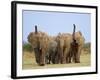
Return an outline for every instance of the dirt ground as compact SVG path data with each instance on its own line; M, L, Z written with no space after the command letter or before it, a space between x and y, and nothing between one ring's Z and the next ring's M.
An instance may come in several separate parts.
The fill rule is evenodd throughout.
M58 68L62 67L60 68L65 67L79 67L90 66L91 64L90 65L91 61L91 54L90 53L86 54L81 54L80 58L81 60L80 61L82 62L78 63L74 63L62 64L47 64L44 66L38 66L36 62L35 61L34 53L32 51L32 53L24 51L23 55L22 66L23 69L36 69L49 68Z

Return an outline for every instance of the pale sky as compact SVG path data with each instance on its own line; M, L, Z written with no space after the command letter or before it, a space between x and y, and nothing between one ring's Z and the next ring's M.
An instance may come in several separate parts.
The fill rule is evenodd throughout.
M76 24L76 31L79 31L80 30L84 36L85 37L85 41L88 42L92 41L91 40L91 14L87 13L75 13L65 12L67 13L59 12L54 12L38 11L31 11L23 10L23 15L22 13L23 17L23 41L26 41L27 43L27 37L30 32L34 31L34 26L36 25L38 26L38 30L47 32L50 35L57 35L59 32L64 33L72 33L73 31L73 24Z

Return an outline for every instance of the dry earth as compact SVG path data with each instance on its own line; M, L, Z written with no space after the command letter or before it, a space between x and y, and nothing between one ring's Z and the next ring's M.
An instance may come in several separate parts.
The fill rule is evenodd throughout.
M44 66L38 66L35 61L34 52L31 53L29 52L24 51L23 56L22 64L23 62L22 66L23 64L22 68L25 69L35 69L48 68L58 68L62 67L60 68L65 67L79 67L90 66L91 64L90 65L91 61L91 54L87 53L89 54L84 54L82 53L80 57L81 61L81 63L76 63L62 64L48 64Z

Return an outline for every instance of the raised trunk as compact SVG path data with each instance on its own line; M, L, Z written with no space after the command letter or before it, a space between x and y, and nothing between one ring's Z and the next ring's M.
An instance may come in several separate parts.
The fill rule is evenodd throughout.
M38 33L37 26L36 24L35 26L35 34L37 34Z
M73 36L73 41L75 41L75 31L76 27L74 23L73 25L74 27L73 31L73 35L72 38Z

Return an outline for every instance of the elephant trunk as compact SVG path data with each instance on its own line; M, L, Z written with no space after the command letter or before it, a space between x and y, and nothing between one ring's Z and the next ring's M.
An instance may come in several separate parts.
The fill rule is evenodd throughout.
M73 25L74 27L73 31L73 35L72 38L73 36L73 41L75 41L75 33L76 27L74 23Z
M35 34L37 34L38 33L37 26L36 24L35 26Z

